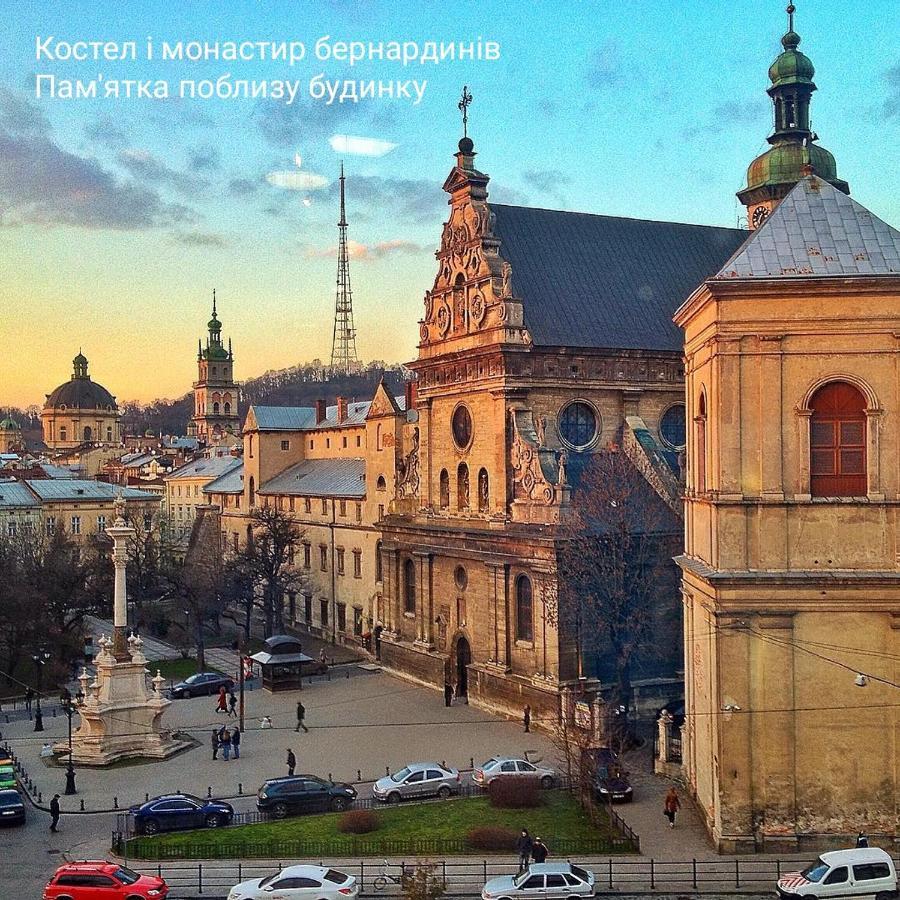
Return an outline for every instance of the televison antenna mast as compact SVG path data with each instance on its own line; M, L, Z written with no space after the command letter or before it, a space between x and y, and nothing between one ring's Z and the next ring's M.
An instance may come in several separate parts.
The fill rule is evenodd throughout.
M345 205L345 180L343 168L341 163L340 186L340 208L337 282L331 366L348 374L358 362L355 343L355 332L352 307L352 293L350 280L349 259Z

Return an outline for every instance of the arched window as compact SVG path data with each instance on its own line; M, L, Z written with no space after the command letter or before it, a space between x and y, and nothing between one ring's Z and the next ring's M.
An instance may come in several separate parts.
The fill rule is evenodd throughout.
M250 476L248 485L249 499L249 506L254 508L256 499L255 488L255 480L253 476Z
M416 609L416 581L415 565L413 559L407 559L404 564L404 610L409 613L414 613Z
M534 635L533 620L533 596L531 580L525 575L520 575L516 581L515 589L516 607L516 640L532 642Z
M231 411L231 405L229 402L225 402L224 405L224 414L226 415L230 415Z
M478 475L478 511L486 514L489 510L489 480L486 468L481 468Z
M465 463L461 463L458 468L457 483L457 506L459 510L465 510L469 509L469 472L468 467Z
M698 413L694 420L695 428L696 479L695 488L697 492L706 492L706 402L705 393L701 393L698 405Z
M375 548L375 574L377 583L383 581L382 545L381 541L377 541Z
M107 426L107 435L106 440L111 443L113 439L113 430L111 426Z
M213 405L213 413L214 415L218 415L220 411L220 406L218 402L214 402Z
M812 413L810 428L810 492L812 496L826 497L847 496L865 496L867 492L866 447L866 401L862 392L849 383L837 381L826 384L817 390L809 402Z
M92 430L90 426L85 426L83 433L83 441L88 442L92 440Z
M449 507L450 501L450 488L449 475L446 469L442 469L439 478L439 504L440 508L445 509Z
M376 490L382 492L386 490L386 481L383 475L379 475L376 482Z
M60 427L60 441L66 441L67 437L67 430L65 426L61 426L63 427Z
M379 422L376 426L376 450L381 452L382 448L382 442L381 425Z

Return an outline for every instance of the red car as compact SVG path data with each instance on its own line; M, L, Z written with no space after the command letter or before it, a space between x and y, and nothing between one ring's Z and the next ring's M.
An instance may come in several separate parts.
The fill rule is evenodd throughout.
M102 860L67 863L58 868L43 892L43 900L101 900L105 898L112 900L163 900L167 897L169 889L164 880L154 876L141 875L122 866Z

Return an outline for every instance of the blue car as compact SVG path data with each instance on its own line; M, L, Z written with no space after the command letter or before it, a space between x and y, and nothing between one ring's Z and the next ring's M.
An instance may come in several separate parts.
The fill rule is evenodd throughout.
M172 794L154 798L141 805L130 808L129 813L133 816L135 830L138 834L153 835L163 831L169 831L202 828L215 828L230 824L234 815L234 809L230 804L212 799L202 799L186 794Z

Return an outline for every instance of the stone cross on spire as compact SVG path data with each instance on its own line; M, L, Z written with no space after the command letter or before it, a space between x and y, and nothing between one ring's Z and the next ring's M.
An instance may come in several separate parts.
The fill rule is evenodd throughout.
M467 137L467 110L473 99L472 94L468 91L467 86L464 86L461 99L458 103L458 109L462 112L463 128L464 133L463 138Z

